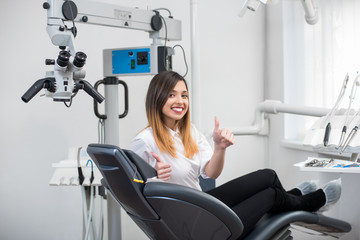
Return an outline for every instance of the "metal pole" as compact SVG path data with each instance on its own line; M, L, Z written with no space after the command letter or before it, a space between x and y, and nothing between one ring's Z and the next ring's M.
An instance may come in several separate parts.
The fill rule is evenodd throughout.
M191 97L192 100L191 105L191 110L192 120L199 130L202 130L201 121L201 93L200 70L199 49L198 44L199 46L198 21L198 10L199 0L191 0L190 6L191 22L191 80L191 92L192 90Z
M118 78L105 78L104 91L105 89L105 112L106 116L105 125L105 144L109 144L119 146L119 109ZM107 197L108 238L110 240L121 240L121 216L120 205L116 201L110 192L108 192Z

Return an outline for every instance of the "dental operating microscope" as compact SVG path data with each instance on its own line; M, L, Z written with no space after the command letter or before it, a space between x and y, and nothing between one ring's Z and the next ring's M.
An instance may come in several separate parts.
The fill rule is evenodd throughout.
M127 85L116 77L121 76L154 75L163 70L171 70L173 49L165 45L169 41L181 41L181 21L174 19L168 9L143 10L138 8L131 8L100 2L88 0L47 0L42 6L47 12L47 31L52 43L61 49L56 59L47 59L44 64L54 66L52 71L46 72L45 77L36 81L22 96L22 100L27 103L38 93L45 88L45 96L52 98L56 102L63 102L67 106L71 105L73 97L82 89L94 99L94 105L95 115L104 120L105 126L104 143L119 146L119 118L126 117L126 112L119 114L119 98L118 87L121 83L127 89ZM148 33L153 42L150 46L121 49L107 49L103 50L104 74L104 80L98 81L94 87L85 80L85 72L84 67L87 57L86 53L77 50L75 40L78 30L75 23L87 24L144 31ZM108 194L107 199L108 227L108 239L121 239L121 223L119 206L113 197ZM97 114L97 104L105 101L105 114ZM104 84L104 98L97 90L98 84ZM163 18L158 10L168 10L169 16Z
M112 71L113 67L119 69L119 64L111 61L112 52L107 51L109 57L103 60L110 64L104 64L104 71L105 77L124 75L153 75L168 68L166 66L171 65L170 59L173 52L171 48L165 46L167 41L177 40L181 40L181 22L172 18L172 16L165 18L160 15L159 11L153 10L143 10L136 8L131 8L93 1L77 0L72 1L68 0L49 0L43 4L43 8L47 10L47 31L52 43L56 46L59 46L60 50L56 60L52 59L46 59L45 65L54 65L54 70L46 73L44 78L37 81L30 87L22 97L22 100L27 103L41 90L45 88L45 96L49 97L58 102L70 102L77 92L82 89L92 97L96 102L100 103L105 99L90 83L84 80L86 74L83 68L86 62L87 57L85 53L80 51L76 51L75 40L78 30L75 24L77 22L96 25L145 31L148 32L153 41L147 52L142 52L133 59L127 58L122 64L127 65L130 60L132 72L120 72ZM148 71L138 71L139 67L147 60L149 61ZM161 40L165 40L165 44L161 44ZM71 27L67 26L66 23L70 23ZM129 52L135 52L130 49Z
M26 92L22 97L22 100L27 103L41 90L45 88L45 95L51 98L55 101L67 103L71 101L78 91L82 89L92 97L99 103L103 102L104 98L91 84L84 79L86 74L83 68L86 62L87 55L83 52L77 52L75 49L74 39L76 36L77 30L74 23L73 28L68 28L65 24L65 20L69 20L74 21L77 14L76 5L70 1L63 3L61 12L56 11L57 7L61 2L50 1L43 4L44 8L49 10L48 15L47 31L54 45L59 46L60 50L56 60L52 59L45 59L45 65L54 65L54 70L46 72L45 78L37 80Z

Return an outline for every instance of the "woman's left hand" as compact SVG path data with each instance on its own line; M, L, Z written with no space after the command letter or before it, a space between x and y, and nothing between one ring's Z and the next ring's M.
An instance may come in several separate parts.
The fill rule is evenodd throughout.
M235 140L235 138L233 134L230 130L225 128L221 129L219 128L220 124L216 116L215 118L215 127L213 133L213 140L215 144L215 147L220 147L221 149L225 149L230 146L234 144Z

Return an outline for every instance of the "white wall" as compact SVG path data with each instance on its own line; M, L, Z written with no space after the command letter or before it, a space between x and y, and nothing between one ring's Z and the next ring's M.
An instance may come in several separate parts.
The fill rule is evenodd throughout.
M212 132L214 125L214 116L218 116L220 123L220 127L226 127L232 129L250 125L254 122L255 106L264 99L264 57L265 39L264 16L264 8L259 7L259 11L255 13L248 11L244 18L239 18L237 15L242 5L240 1L232 1L222 5L217 1L201 1L201 6L199 11L201 46L200 52L201 60L200 69L201 73L202 99L201 103L202 129L206 132ZM220 184L256 169L264 167L265 162L264 153L264 138L257 136L242 136L236 138L236 144L227 150L228 158L223 173L216 182Z
M0 0L0 19L2 23L0 43L1 95L2 105L0 163L0 239L80 239L82 226L81 197L79 187L50 187L49 182L54 170L50 165L66 158L69 147L85 146L90 143L97 142L97 120L93 112L93 101L85 92L81 92L75 97L71 108L67 108L61 103L55 103L48 98L36 96L28 103L21 102L21 97L30 86L37 80L44 77L45 71L50 71L52 67L43 65L46 58L56 58L59 49L52 45L46 31L46 12L42 7L43 0ZM227 1L223 4L214 0L200 1L199 9L201 61L199 65L201 72L201 103L202 129L207 132L213 129L213 116L218 115L222 127L234 128L252 124L256 104L264 99L264 88L263 84L264 72L264 12L262 8L255 14L247 14L242 20L236 16L242 3L236 0ZM122 47L145 46L151 43L147 33L127 30L78 24L78 35L76 42L78 49L88 54L88 60L86 66L88 81L93 84L102 78L102 49ZM253 136L236 138L237 144L229 149L227 163L218 184L245 173L264 166L264 138ZM130 111L128 116L120 121L120 146L126 147L137 132L145 126L144 98L150 77L129 77L123 78L129 86L130 98ZM182 20L183 26L183 39L182 43L190 62L190 18L189 1L177 1L155 0L142 1L124 0L120 1L108 0L110 2L131 7L150 8L168 7L175 18ZM125 215L123 221L123 239L147 239ZM177 50L175 60L174 71L184 71L181 51ZM187 79L191 81L189 73Z

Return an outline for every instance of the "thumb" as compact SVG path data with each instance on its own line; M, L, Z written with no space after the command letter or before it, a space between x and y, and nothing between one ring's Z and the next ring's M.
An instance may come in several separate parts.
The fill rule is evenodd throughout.
M219 130L219 126L220 124L218 119L215 115L215 126L214 131L218 131Z
M156 153L152 152L151 151L151 155L157 160L155 161L162 163L162 161L158 155Z

